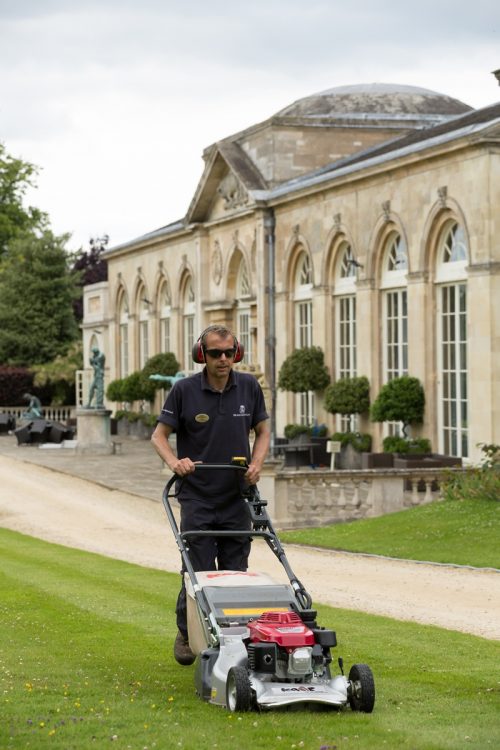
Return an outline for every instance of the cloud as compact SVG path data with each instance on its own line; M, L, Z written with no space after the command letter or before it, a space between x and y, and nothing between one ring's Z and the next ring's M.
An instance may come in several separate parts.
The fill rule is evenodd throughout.
M85 242L90 234L108 231L114 244L181 217L187 209L203 167L201 153L209 144L268 117L299 98L339 85L376 81L412 84L441 91L478 107L498 99L498 87L490 71L500 67L498 36L500 4L491 0L479 0L472 6L445 0L413 4L392 0L339 2L334 0L244 0L204 0L84 0L79 5L70 0L0 0L0 137L10 152L42 166L38 192L30 201L48 212L57 231L73 231L76 244Z

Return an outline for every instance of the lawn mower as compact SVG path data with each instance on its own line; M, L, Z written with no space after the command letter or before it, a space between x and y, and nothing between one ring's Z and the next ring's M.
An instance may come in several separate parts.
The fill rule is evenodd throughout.
M332 677L332 650L336 645L335 631L318 626L310 595L292 570L266 509L267 501L262 499L256 486L249 486L242 491L251 522L250 530L221 530L180 532L170 502L172 487L179 477L174 475L166 485L163 495L163 503L184 564L187 596L187 616L189 644L196 656L195 673L195 690L202 699L235 712L291 706L295 704L320 704L331 707L342 708L348 705L355 711L370 713L373 709L375 697L374 679L370 668L365 664L354 664L345 677L342 658L338 659L340 673ZM281 563L290 583L279 583L265 573L222 570L195 571L189 558L189 539L200 535L262 538ZM247 464L243 459L234 459L230 464L196 464L196 470L224 469L245 473Z

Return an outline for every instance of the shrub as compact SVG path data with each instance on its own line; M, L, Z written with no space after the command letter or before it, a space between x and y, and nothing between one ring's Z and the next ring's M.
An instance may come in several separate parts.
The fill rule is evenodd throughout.
M385 384L371 407L371 419L376 422L393 421L403 422L403 432L406 436L408 425L422 422L425 404L425 396L423 388L417 377L403 376L394 379Z
M284 436L290 440L303 434L306 435L311 435L311 429L309 426L301 424L287 424L284 429Z
M369 380L364 376L358 377L342 378L327 387L325 394L325 409L329 412L335 414L339 413L345 415L366 413L369 409L370 404L369 387Z
M468 468L463 471L449 472L445 480L440 483L443 498L447 500L481 500L500 501L500 446L492 444L482 444L481 449L484 455L480 466Z
M128 376L123 380L122 391L123 401L129 403L136 401L145 401L152 402L154 399L156 388L154 382L145 377L141 371L135 371Z
M294 350L291 355L285 359L281 366L278 378L278 389L298 393L312 391L320 391L325 389L331 380L327 369L324 363L324 356L320 347L305 347L303 348Z
M343 447L344 447L350 444L353 448L355 450L359 452L370 452L372 445L372 439L371 435L351 432L338 432L333 434L331 439L334 441L339 441Z
M148 359L144 367L141 372L142 376L150 383L154 385L155 390L162 389L170 389L171 385L168 381L150 381L148 376L156 374L170 376L174 376L180 371L180 365L173 353L168 352L158 354Z
M28 392L32 392L33 380L33 373L24 367L4 366L0 368L0 406L11 406L24 403L23 395Z
M109 401L116 402L124 402L125 400L123 396L124 390L124 379L116 379L110 382L106 390L106 397Z
M383 439L383 451L387 453L414 454L418 454L431 453L431 444L429 440L425 438L419 438L410 440L396 436L389 436Z
M75 404L75 390L76 372L83 368L82 344L80 340L72 344L64 355L60 355L50 362L42 365L35 365L33 368L35 386L40 387L50 386L52 393L52 398L51 403L58 405Z

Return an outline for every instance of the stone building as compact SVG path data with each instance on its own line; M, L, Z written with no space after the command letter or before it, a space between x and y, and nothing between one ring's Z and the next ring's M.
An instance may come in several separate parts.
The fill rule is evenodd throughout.
M273 418L273 434L280 435L288 422L326 423L331 430L342 428L341 420L324 412L321 393L289 394L275 388L280 365L294 348L316 344L323 350L332 381L344 376L367 375L373 400L383 384L393 377L407 373L421 379L426 395L425 421L417 433L430 439L434 450L474 461L480 457L478 442L500 443L500 103L477 110L447 96L416 87L376 84L339 87L299 100L265 121L207 147L204 154L205 167L185 218L106 251L110 280L85 288L84 347L86 362L92 345L101 345L107 353L108 381L141 368L149 357L161 351L173 351L185 372L194 370L190 348L208 324L223 322L235 331L247 351L244 365L260 377ZM357 428L372 434L378 449L387 427L363 419Z

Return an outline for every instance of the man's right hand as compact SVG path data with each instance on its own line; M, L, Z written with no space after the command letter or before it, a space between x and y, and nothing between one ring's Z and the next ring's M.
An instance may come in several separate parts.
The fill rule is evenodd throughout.
M169 464L169 468L176 474L181 477L183 477L189 474L194 472L196 467L196 463L202 463L199 461L194 463L190 458L186 457L177 460L171 464Z

